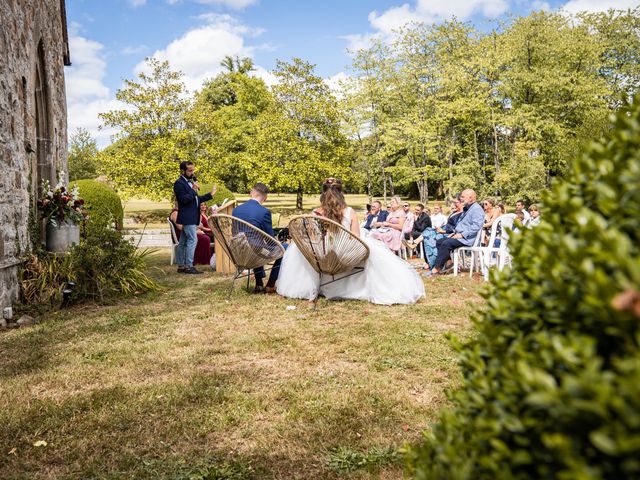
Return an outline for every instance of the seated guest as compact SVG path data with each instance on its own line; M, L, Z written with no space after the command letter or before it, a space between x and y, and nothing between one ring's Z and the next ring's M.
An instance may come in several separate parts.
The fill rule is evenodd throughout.
M527 225L529 227L533 227L539 225L541 220L539 208L536 204L532 204L529 208L530 217L531 217Z
M423 241L423 248L425 260L428 268L433 265L434 265L437 254L436 242L447 234L453 233L456 226L463 213L463 204L459 196L458 196L451 201L451 213L448 218L447 223L444 227L432 228L426 228L421 237L417 237L414 242L418 242Z
M256 183L253 187L250 192L251 199L239 206L233 209L232 215L258 228L270 236L276 238L272 226L272 216L270 211L263 206L267 199L269 191L267 186L262 183ZM256 281L255 293L275 293L275 285L277 280L282 259L281 258L275 261L268 280L266 286L262 283L266 275L263 267L258 267L254 269L255 283Z
M213 241L214 239L212 230L209 226L207 214L207 205L205 201L200 204L200 223L197 228L197 233L202 233L206 235Z
M374 201L371 205L369 214L367 215L365 223L363 227L366 230L370 230L373 228L377 228L381 226L383 222L387 219L388 213L387 211L381 210L382 206L380 201Z
M443 214L442 207L438 205L434 206L434 215L432 215L431 219L431 223L433 228L443 227L446 223L447 221L447 217Z
M490 198L486 198L482 203L482 207L484 208L485 215L483 227L482 244L486 246L489 240L490 235L492 226L495 220L501 215L501 211L495 204L494 200Z
M383 241L388 248L394 252L398 252L401 248L402 232L406 216L401 206L401 199L396 196L391 199L390 204L392 212L382 224L381 227L371 232L371 237L375 239Z
M425 208L422 203L418 203L415 208L414 221L411 231L405 234L405 240L407 240L406 244L411 248L416 248L414 247L423 240L421 236L424 230L432 226L430 216L425 212Z
M466 189L460 195L461 199L464 204L464 211L454 229L453 233L443 238L438 239L436 243L437 251L437 256L433 265L430 271L426 272L426 276L437 274L441 272L445 264L450 259L451 254L454 250L463 246L471 246L482 227L484 220L484 212L482 208L476 201L477 197L475 191L471 189Z
M212 249L211 245L212 239L205 233L197 229L197 242L195 251L193 265L210 265L212 253ZM178 208L174 208L169 215L169 219L173 224L176 232L176 236L179 241L182 230L182 225L177 223Z
M415 219L415 215L411 212L410 205L407 201L402 204L402 208L405 214L405 222L403 228L403 234L407 234L412 231Z

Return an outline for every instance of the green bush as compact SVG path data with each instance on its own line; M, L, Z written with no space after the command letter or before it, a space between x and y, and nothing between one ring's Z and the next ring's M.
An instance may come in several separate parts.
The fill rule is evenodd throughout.
M229 200L235 199L235 195L220 182L216 182L217 186L217 191L212 201L208 202L209 206L216 204L220 205L225 198ZM203 185L202 183L199 191L201 195L211 192L212 186L213 188L213 183L208 183Z
M452 409L444 412L420 445L407 449L407 472L416 478L445 479L544 478L577 479L606 479L640 478L640 188L640 109L637 103L618 114L611 137L590 147L590 151L575 162L565 181L559 181L543 197L542 224L516 238L513 244L513 270L493 275L493 283L486 292L486 305L474 321L479 334L467 344L458 345L463 378L461 389L452 394Z
M117 193L105 183L94 180L80 180L76 182L72 182L78 184L80 196L84 199L88 217L86 226L88 231L94 230L98 231L108 227L114 226L118 230L122 228L124 213L122 203Z
M127 295L157 290L157 284L145 274L146 264L145 258L148 254L149 250L137 250L131 241L126 240L120 232L110 229L104 229L100 231L93 231L78 245L73 247L70 252L70 263L76 285L75 299L92 299L101 302L108 298L122 294Z

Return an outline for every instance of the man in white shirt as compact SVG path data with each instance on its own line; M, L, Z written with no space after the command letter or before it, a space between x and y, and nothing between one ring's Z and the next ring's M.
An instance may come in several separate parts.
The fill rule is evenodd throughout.
M434 206L434 215L431 216L431 221L433 229L442 228L447 222L447 217L443 214L441 206Z
M522 223L525 225L529 222L530 218L530 214L529 213L525 207L524 201L520 200L518 200L515 205L515 210L516 216L520 211L524 215L524 219Z

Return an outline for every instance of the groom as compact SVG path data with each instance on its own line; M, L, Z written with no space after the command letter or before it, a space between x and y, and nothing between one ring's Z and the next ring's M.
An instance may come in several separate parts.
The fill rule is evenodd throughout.
M270 211L262 205L267 199L269 191L267 185L260 183L256 183L251 190L250 194L251 199L234 209L232 215L258 228L272 237L275 237L272 225L272 216ZM266 275L263 267L258 267L254 269L254 274L256 282L255 293L275 293L275 284L278 277L280 265L282 260L281 258L275 261L265 288L263 281Z

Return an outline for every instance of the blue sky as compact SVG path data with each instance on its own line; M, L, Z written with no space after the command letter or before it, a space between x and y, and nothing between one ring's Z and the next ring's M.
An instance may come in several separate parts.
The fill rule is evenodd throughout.
M88 129L101 146L108 145L112 131L98 130L98 113L122 106L115 100L115 93L124 78L134 78L141 69L145 58L151 56L168 60L173 68L183 72L185 82L190 90L198 89L203 80L220 72L220 60L226 55L251 57L257 67L255 74L272 83L271 71L275 66L276 59L289 60L296 55L317 65L317 72L331 84L348 73L350 58L346 49L364 47L372 35L389 36L393 29L409 21L438 22L453 16L473 23L478 29L488 29L506 15L525 15L536 9L556 10L561 8L571 12L586 10L594 11L609 8L629 8L638 4L638 0L409 0L404 3L396 0L329 0L298 2L290 0L66 0L72 65L66 69L69 132L81 127Z

